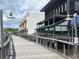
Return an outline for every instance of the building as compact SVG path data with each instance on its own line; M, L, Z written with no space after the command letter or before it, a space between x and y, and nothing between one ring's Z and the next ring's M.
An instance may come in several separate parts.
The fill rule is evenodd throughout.
M26 32L24 31L28 32L28 34L32 34L36 32L35 30L37 26L36 24L41 21L45 18L45 14L42 12L36 12L38 13L34 12L29 12L27 13L26 13L20 25L20 29L21 29L23 33L23 31ZM27 30L28 30L29 31L27 31Z
M28 16L25 18L27 18L27 22L28 34L32 34L36 32L35 30L37 26L36 24L40 21L42 21L45 17L44 13L42 12L37 12L39 13L34 12L30 12Z
M46 36L58 38L61 39L59 38L63 39L65 35L66 36L68 37L69 36L74 36L74 34L71 34L74 32L74 28L72 31L72 25L71 27L72 22L71 24L72 21L70 21L66 20L67 14L68 16L68 13L73 20L73 14L76 13L79 15L79 0L51 0L45 7L41 9L41 12L45 12L45 20L42 21L38 23L37 24L38 28L37 26L37 31L39 36L44 36L48 37Z
M19 31L18 32L22 35L27 35L28 33L27 25L27 21L26 16L24 16L19 26Z
M73 50L76 50L73 48L75 48L74 44L75 38L74 40L75 34L75 26L73 26L73 21L74 19L73 14L76 13L79 15L79 4L79 0L51 0L45 7L41 9L41 12L45 12L45 19L42 21L37 23L37 28L36 28L38 36L43 38L41 40L39 37L38 42L45 46L50 48L55 49L55 50L60 52L67 56L74 58L72 59L77 59L72 57L74 56L72 55L75 55ZM79 26L77 26L77 33L78 37L79 36L78 31L79 33ZM78 18L76 18L77 25L79 24L79 19L78 21L79 17L78 15ZM69 17L73 20L67 20L67 17ZM79 53L78 53L78 57L77 55L75 56L77 57L79 58ZM79 47L78 48L79 50Z

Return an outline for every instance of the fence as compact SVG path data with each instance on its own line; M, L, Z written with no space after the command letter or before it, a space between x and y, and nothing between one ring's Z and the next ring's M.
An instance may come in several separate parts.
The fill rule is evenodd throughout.
M56 39L52 38L42 37L29 35L21 35L22 37L27 39L31 41L33 41L49 49L58 53L59 54L60 54L68 59L68 58L71 59L74 57L74 43L70 41L71 42L68 41ZM77 53L77 59L79 58L79 50ZM79 49L79 45L78 47L77 51Z
M4 35L3 42L3 43L2 45L0 41L0 59L9 59L10 51L10 36L8 35Z

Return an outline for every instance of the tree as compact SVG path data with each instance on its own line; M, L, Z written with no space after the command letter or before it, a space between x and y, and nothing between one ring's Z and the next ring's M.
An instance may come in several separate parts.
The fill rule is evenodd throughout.
M18 29L10 28L6 28L5 27L4 32L9 33L14 33L18 31Z

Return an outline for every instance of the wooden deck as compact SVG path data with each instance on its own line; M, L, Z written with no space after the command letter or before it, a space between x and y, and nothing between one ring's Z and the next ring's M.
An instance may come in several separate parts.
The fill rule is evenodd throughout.
M60 55L45 48L41 46L40 45L33 42L32 42L20 37L12 35L12 41L11 46L10 59L66 59L66 58Z

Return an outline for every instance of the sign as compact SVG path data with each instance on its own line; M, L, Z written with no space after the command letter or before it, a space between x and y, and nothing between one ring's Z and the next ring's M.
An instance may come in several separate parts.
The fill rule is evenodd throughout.
M78 44L78 37L74 37L74 43L77 44Z

